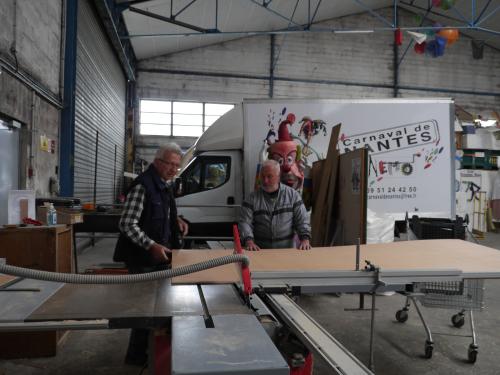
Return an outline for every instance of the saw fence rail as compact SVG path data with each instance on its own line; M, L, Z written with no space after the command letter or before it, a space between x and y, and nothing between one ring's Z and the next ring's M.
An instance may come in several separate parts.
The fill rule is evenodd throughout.
M418 314L426 332L425 353L426 358L432 358L434 344L431 331L417 303L418 301L423 306L429 308L438 308L459 311L451 316L451 322L454 328L461 328L465 323L465 313L469 312L470 334L460 336L467 337L472 337L472 342L468 348L467 356L469 362L476 363L479 346L477 344L473 312L484 309L484 279L465 279L461 281L431 282L415 283L413 293L406 293L406 302L404 307L396 313L396 320L402 323L407 322L409 308L412 301Z

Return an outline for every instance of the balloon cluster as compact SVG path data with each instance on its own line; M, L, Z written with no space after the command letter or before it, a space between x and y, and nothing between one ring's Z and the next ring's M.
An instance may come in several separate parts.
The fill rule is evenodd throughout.
M423 54L425 53L433 57L438 57L444 55L445 47L451 45L457 41L459 37L459 33L458 29L452 28L440 28L442 25L436 24L437 29L429 31L425 33L421 33L408 31L416 43L413 50L418 54ZM445 0L440 0L442 5Z

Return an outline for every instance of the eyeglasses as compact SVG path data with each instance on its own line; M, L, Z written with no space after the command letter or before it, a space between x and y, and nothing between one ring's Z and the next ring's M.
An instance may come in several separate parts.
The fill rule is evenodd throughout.
M166 161L160 158L156 158L168 167L172 167L176 169L176 170L180 170L180 164L176 163L171 163L173 162Z

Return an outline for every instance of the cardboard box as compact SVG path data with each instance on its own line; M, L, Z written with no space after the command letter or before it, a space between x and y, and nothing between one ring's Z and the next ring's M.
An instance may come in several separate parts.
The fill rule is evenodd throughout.
M74 224L83 222L83 215L80 211L76 211L63 207L55 207L57 212L57 224ZM45 224L46 224L47 220L47 207L43 206L39 206L37 209L37 220Z

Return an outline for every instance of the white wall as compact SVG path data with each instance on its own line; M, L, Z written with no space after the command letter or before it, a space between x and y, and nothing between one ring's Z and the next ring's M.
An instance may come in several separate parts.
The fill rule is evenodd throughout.
M0 58L13 67L17 64L10 47L15 46L18 70L28 76L40 86L51 93L56 98L60 95L61 36L62 0L45 0L41 1L23 0L0 0ZM58 156L60 111L7 71L3 71L0 77L0 115L15 119L24 125L21 134L21 188L34 189L38 196L49 196L49 177L55 176L55 169L58 164ZM40 138L41 134L56 141L56 149L54 154L40 150ZM29 159L34 172L33 178L27 178Z
M13 44L15 45L17 60L20 67L38 81L49 88L54 93L59 93L59 76L60 56L62 0L54 0L33 1L28 0L2 0L0 8L0 55L15 64L14 56L10 51Z

